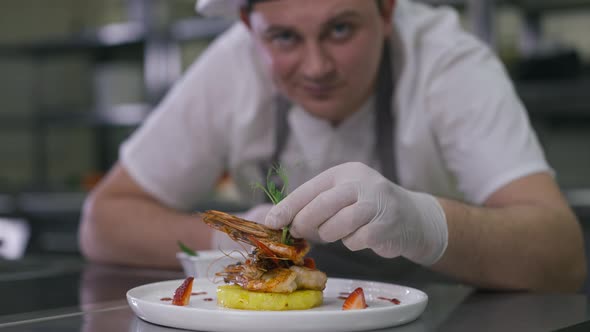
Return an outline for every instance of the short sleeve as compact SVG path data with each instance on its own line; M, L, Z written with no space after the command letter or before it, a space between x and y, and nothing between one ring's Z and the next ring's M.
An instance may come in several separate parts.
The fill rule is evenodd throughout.
M190 68L184 76L171 90L161 103L152 113L145 122L120 148L120 160L131 175L145 190L170 207L186 210L191 209L196 202L209 194L226 166L229 136L226 134L232 122L231 111L239 101L228 98L228 92L238 88L233 86L239 84L234 75L239 75L239 66L234 59L232 47L235 39L245 34L234 31L241 27L234 27L210 46Z
M444 54L436 64L434 77L430 82L427 104L430 112L432 129L442 152L445 163L456 179L458 188L469 202L482 204L492 194L503 186L521 177L537 172L552 171L549 166L528 118L526 111L501 63L489 49L468 35L456 39L456 44Z

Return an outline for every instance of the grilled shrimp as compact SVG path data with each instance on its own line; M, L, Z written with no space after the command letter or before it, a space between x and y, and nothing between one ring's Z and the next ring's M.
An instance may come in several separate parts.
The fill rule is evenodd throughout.
M229 265L221 272L217 272L217 276L223 277L225 282L236 284L247 290L263 292L288 293L301 289L316 290L324 290L327 279L326 274L316 269L314 263L310 264L305 256L310 250L308 243L302 239L294 239L291 245L281 243L282 232L229 214L217 211L206 211L202 216L202 220L210 226L229 235L235 241L239 241L255 247L244 262Z
M296 290L308 289L309 290L323 290L326 284L327 278L326 274L320 271L300 266L292 266L289 268L277 268L267 271L259 270L248 264L238 264L229 265L224 271L217 274L224 277L225 282L237 284L247 290L254 291L280 293L290 293Z
M291 260L296 265L303 265L303 258L309 252L310 248L307 242L303 239L293 239L293 244L289 245L281 243L282 231L271 229L263 225L250 221L219 211L210 210L202 213L202 220L210 226L229 235L235 241L239 241L256 247L262 252L260 253L268 258L279 260Z
M325 273L315 269L311 269L306 267L300 266L291 266L289 269L295 273L296 277L295 282L297 285L297 289L324 290L327 280L327 276Z

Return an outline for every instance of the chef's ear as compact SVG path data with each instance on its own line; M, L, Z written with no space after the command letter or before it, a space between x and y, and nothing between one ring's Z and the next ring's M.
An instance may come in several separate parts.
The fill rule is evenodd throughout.
M379 5L380 15L381 16L384 29L386 36L390 36L393 28L393 23L392 21L395 10L396 0L377 0Z
M248 8L244 7L240 8L240 18L244 25L249 29L251 29L250 16L250 11Z
M391 21L392 18L395 11L396 4L396 0L377 0L380 2L379 5L381 13L381 14L386 21Z

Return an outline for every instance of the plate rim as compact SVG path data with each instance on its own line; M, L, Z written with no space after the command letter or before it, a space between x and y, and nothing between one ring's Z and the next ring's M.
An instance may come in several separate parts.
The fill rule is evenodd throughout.
M235 315L258 315L265 316L269 314L278 315L290 316L295 312L307 315L325 315L328 313L337 313L341 315L352 315L365 312L365 310L325 310L321 311L313 310L296 310L274 311L267 311L240 309L222 308L218 308L220 311L213 310L216 312L226 312ZM424 292L418 289L411 287L397 284L371 280L340 278L335 278L329 277L327 281L338 282L345 282L372 283L400 287L416 294L421 300L401 305L401 307L405 307L424 304L425 308L429 301L429 296ZM144 288L154 288L159 285L174 282L180 285L185 279L173 279L160 281L137 286L130 289L126 292L126 297L130 306L133 307L130 302L132 299L146 303L150 305L170 307L170 303L160 303L140 298L131 294L133 292L137 292ZM203 312L211 312L212 310L207 308L188 307L178 306L173 309ZM385 306L383 307L369 307L370 312L391 311L391 307ZM205 281L213 286L217 285L207 278L195 278L194 283L201 281ZM422 315L423 309L418 315Z
M293 324L288 327L291 332L308 332L313 331L336 332L353 332L373 330L394 327L411 323L419 319L426 309L429 299L426 293L416 288L380 281L340 278L328 278L328 282L352 283L351 288L355 287L354 283L361 283L359 287L367 287L362 284L370 284L377 287L381 284L400 288L406 296L408 294L415 299L400 306L388 306L370 307L366 310L344 310L333 308L326 310L312 310L262 311L231 309L217 306L197 307L192 306L188 307L173 306L166 302L156 301L152 298L153 292L172 291L187 278L155 282L134 287L126 292L128 304L137 317L146 322L158 325L190 330L204 330L218 332L275 332L279 329L284 329L286 323ZM219 285L207 278L200 278L195 280L208 283L202 288L208 290ZM330 297L333 301L335 290ZM259 324L264 318L264 325ZM133 294L138 292L143 292L143 294Z

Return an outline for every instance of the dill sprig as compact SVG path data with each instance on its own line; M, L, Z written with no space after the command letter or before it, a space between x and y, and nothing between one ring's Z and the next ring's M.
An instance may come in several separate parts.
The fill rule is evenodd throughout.
M260 189L264 192L274 205L278 204L282 200L287 196L288 178L285 168L279 165L275 165L269 169L266 179L266 186L259 183L253 184L255 189ZM281 242L288 245L292 244L292 240L289 231L289 226L285 226L282 230L282 235ZM273 178L275 175L279 177L282 183L280 189L273 180Z
M277 166L275 165L269 169L266 179L266 187L260 183L253 184L254 188L263 190L266 195L268 196L272 203L276 205L283 199L287 196L286 191L287 186L288 188L288 178L286 174L286 170L281 166ZM281 180L283 184L280 189L277 186L273 180L272 180L274 175L277 175Z

